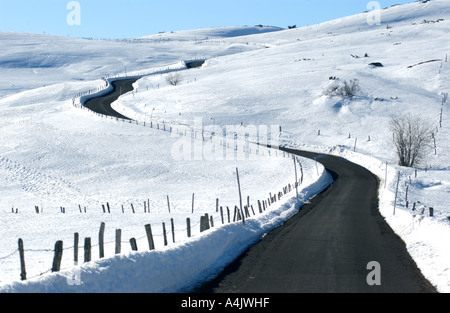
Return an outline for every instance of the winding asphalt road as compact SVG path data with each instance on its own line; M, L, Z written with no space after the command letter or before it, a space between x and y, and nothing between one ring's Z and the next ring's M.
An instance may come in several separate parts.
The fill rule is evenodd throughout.
M133 90L133 84L139 79L134 78L132 79L127 79L115 81L111 83L112 87L111 92L101 96L90 99L84 103L84 106L94 112L123 119L130 120L130 118L126 117L112 109L111 104L115 101L122 95Z
M290 219L285 225L268 234L256 245L247 250L242 256L229 266L215 279L198 288L197 292L234 293L344 293L413 293L436 292L435 288L425 279L408 253L404 242L393 232L379 212L377 194L378 180L369 171L342 158L288 149L283 149L300 156L319 160L334 177L334 184L303 207L299 214ZM367 266L374 261L378 263L377 267ZM381 285L371 285L374 281Z
M283 149L297 155L308 158L315 158L324 165L334 178L334 182L329 188L306 204L297 215L292 218L283 226L266 235L259 243L252 247L210 281L196 287L192 292L205 293L345 293L367 293L376 292L391 293L395 292L406 293L436 292L435 288L425 279L407 251L404 243L392 230L378 211L378 180L369 171L342 158L289 149ZM85 106L100 113L116 116L110 105L119 95L131 90L135 80L124 80L114 83L115 89L110 95L91 100Z

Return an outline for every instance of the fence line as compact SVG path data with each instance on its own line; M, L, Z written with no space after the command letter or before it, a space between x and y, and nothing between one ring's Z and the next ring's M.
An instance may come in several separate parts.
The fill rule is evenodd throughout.
M279 156L278 150L272 148L263 149L261 143L270 145L271 139L257 136L253 138L247 138L248 133L243 134L244 139L236 137L236 132L225 133L218 136L214 130L210 131L203 129L196 129L191 126L186 125L172 124L166 121L156 122L151 119L141 120L128 120L101 114L88 110L94 115L114 120L168 132L180 137L182 136L208 143L214 144L213 147L220 146L226 149L232 149L237 153L241 153L245 157L251 157L251 155L262 156ZM434 142L434 147L435 155L437 154L436 137L440 127L442 129L443 115L443 108L448 98L448 94L442 93L442 104L439 115L439 120L436 127L436 131L431 135ZM357 147L358 137L353 137L350 133L347 139L353 139L352 147L347 147L356 153ZM368 134L367 141L372 141L373 137ZM278 135L282 135L281 127ZM318 136L324 135L319 131ZM81 108L86 110L84 106ZM270 152L275 150L275 153ZM282 155L285 156L285 151ZM234 145L232 147L230 143Z
M131 75L110 75L102 77L101 80L103 80L105 84L99 87L88 90L84 92L79 93L72 98L72 105L77 108L85 109L84 103L91 98L99 95L107 90L111 87L111 83L115 81L128 79L135 78L139 79L146 76L159 75L181 70L186 69L186 65L181 61L181 65L177 67L172 67L173 65L168 66L157 70L153 70L148 73L142 73Z
M295 171L298 166L301 170L301 177L296 177L295 182L288 184L279 191L274 193L270 192L267 198L262 200L260 199L251 204L248 195L246 205L240 210L236 204L234 211L234 216L231 218L233 214L227 205L226 215L222 206L220 206L220 215L219 220L222 224L233 223L242 223L247 218L263 213L271 207L276 202L286 195L295 190L303 181L303 168L298 158L294 157ZM179 229L177 233L186 232L191 233L191 230L200 225L200 232L204 232L214 227L214 219L213 215L209 216L206 214L201 216L199 221L195 224L186 226ZM172 230L169 230L163 226L163 232L152 233L152 237L164 237L164 246L170 245L167 236L172 232L172 240L175 244L175 232L172 218ZM135 241L141 241L149 236L148 234L137 238L133 237L133 241L120 240L120 244L131 244L133 251L139 251ZM22 253L37 252L51 252L55 253L55 249L24 249ZM13 257L17 253L21 253L20 248L5 256L0 257L0 261ZM38 277L60 268L60 266L53 267L53 264L51 269L45 271L34 277ZM76 250L76 245L61 248L60 253L70 250ZM429 207L429 216L433 217L435 212L433 207ZM421 205L420 215L424 215L426 206ZM405 201L405 207L408 208L408 197L406 188ZM100 246L100 242L96 244L90 244L90 249ZM417 208L415 203L421 203L416 201L411 208L414 213ZM219 213L218 199L216 199L216 213ZM103 244L112 244L118 242L112 240L107 242L103 242ZM20 277L27 277L22 272ZM259 209L254 210L253 204ZM189 234L186 239L189 240L190 236ZM109 203L106 205L109 207Z
M172 243L177 243L175 234L185 233L188 241L192 236L192 230L200 225L199 234L216 227L214 214L207 214L202 215L197 223L192 224L189 216L186 220L186 226L175 225L172 217L170 220L170 229L167 228L165 222L162 223L162 234L160 231L155 233L151 230L151 224L145 225L146 235L137 238L132 236L128 241L120 239L121 229L116 229L116 239L106 242L104 240L105 223L101 223L99 233L98 243L94 244L89 236L85 238L84 250L85 252L84 261L88 262L92 261L92 247L99 247L99 260L105 257L104 249L105 245L116 244L116 251L120 251L122 244L130 244L132 251L138 251L137 242L147 238L149 243L149 250L154 250L155 246L153 241L153 237L163 237L165 246L169 245L168 235L172 234ZM243 209L235 210L233 219L231 219L231 212L227 205L225 217L225 211L222 206L219 207L219 199L216 198L216 210L215 214L219 216L218 223L224 225L228 223L240 223L246 219L263 213L284 196L295 190L292 186L301 184L299 180L293 183L289 183L278 192L270 193L268 199L258 200L254 203L250 204L250 196L247 196L247 202ZM32 252L54 252L53 264L48 264L51 268L33 277L38 277L51 272L58 272L62 268L62 256L65 251L74 251L75 265L78 264L79 233L74 233L74 244L63 248L63 241L56 241L54 249L23 249L24 244L22 239L19 239L19 245L18 249L8 255L0 258L2 260L13 257L17 253L19 253L21 266L20 280L27 280L25 262L26 254ZM254 210L253 205L258 206L258 210ZM103 211L106 212L105 206L103 204ZM238 168L236 170L238 175Z
M105 86L76 95L72 100L73 106L84 110L88 110L98 116L107 117L119 121L141 125L152 128L154 124L156 129L166 131L172 133L175 126L176 128L176 133L181 136L187 136L187 130L190 129L190 136L197 140L197 130L184 125L178 125L174 126L164 122L160 126L160 123L154 123L151 119L150 123L143 121L142 122L122 119L107 116L93 112L85 107L82 103L83 98L105 91L110 85L113 79L119 79L135 77L141 77L166 73L171 69L167 69L151 73L124 77L116 76L104 77ZM255 212L262 213L278 200L296 188L301 184L296 175L296 180L293 185L289 184L276 194L269 193L269 198L262 200L257 200L258 206L258 211L255 211L249 204L240 209L235 206L234 217L231 221L230 211L227 206L227 218L223 216L224 210L220 206L221 218L222 224L231 223L237 223L242 220L245 226L245 218L250 218L250 208L255 217ZM75 245L64 248L62 246L62 242L58 241L54 249L23 249L23 241L19 238L19 248L13 252L5 256L0 257L1 261L12 257L19 253L21 260L21 271L20 275L22 280L26 280L25 264L23 260L25 256L24 252L53 252L56 254L52 268L38 275L37 277L53 271L60 271L60 261L63 251L78 249ZM190 218L187 227L182 229L183 232L187 230L189 239L191 229L200 225L200 232L206 231L214 227L214 221L213 216L208 217L208 213L200 217L200 221L194 225L190 225ZM159 237L163 236L165 245L169 245L166 236L172 232L173 240L175 244L175 233L173 219L171 219L171 231L167 231L163 222L163 232L160 234L151 234L151 236ZM128 241L120 240L120 243L131 243L133 251L138 251L136 240L142 240L149 237L148 232L147 235L136 238L132 238ZM443 111L442 107L446 104L449 95L443 92L442 97L442 105L439 120L439 126L436 127L436 134L438 131L438 127L442 129ZM228 136L219 137L210 132L209 136L211 143L214 139L223 138L219 141L223 147L230 148L228 144L223 141ZM243 148L243 152L251 153L251 150L246 150L246 147L253 143L246 140ZM405 207L408 208L408 188L406 188L405 199ZM428 207L429 211L429 216L433 217L435 212L433 207ZM257 156L261 146L258 139L256 143L257 149L255 149ZM205 142L205 132L203 128L201 131L201 140ZM420 212L422 216L425 212L426 206L422 205ZM99 246L105 244L105 242L99 243L94 245L90 244L90 248ZM412 211L416 211L417 202L413 202ZM268 156L272 156L270 148L267 148ZM288 156L292 155L283 151L283 157ZM117 240L106 242L106 244L117 243ZM237 143L232 149L239 151ZM356 151L356 145L357 139L356 137L353 150ZM274 155L278 157L277 149ZM319 129L318 136L322 135ZM235 137L233 143L237 142ZM38 208L35 212L39 213ZM436 152L436 143L434 147ZM303 170L302 172L302 181L303 179ZM395 209L396 201L393 208ZM108 204L108 212L110 212ZM435 134L432 138L435 139ZM370 135L368 137L370 142ZM182 131L179 131L180 127Z
M254 144L259 145L262 141L258 134L255 142L251 142L247 136L247 134L244 134L245 140L239 139L235 136L238 134L234 131L227 134L222 134L222 137L216 136L214 129L210 131L206 131L204 128L200 129L195 129L187 125L183 125L168 123L165 121L155 123L151 117L144 120L125 119L102 114L93 111L84 106L84 103L89 99L100 95L111 87L112 81L123 80L129 78L141 78L147 76L164 74L173 71L177 71L186 69L186 65L180 67L163 69L151 72L152 73L142 73L137 75L123 76L118 75L114 76L103 77L102 79L105 83L104 86L89 90L83 93L79 93L71 100L74 107L87 111L96 116L97 116L126 123L138 125L168 132L187 137L188 135L188 130L191 138L200 139L196 136L201 134L201 138L203 142L207 142L209 140L212 144L214 139L218 138L223 147L239 151L242 146L242 152L246 154L252 154L252 150L249 144ZM233 143L233 147L229 147L229 138ZM271 149L267 149L267 154L271 157ZM266 138L264 144L269 144L269 138ZM257 156L259 149L254 149ZM264 150L262 156L265 156ZM275 150L276 157L278 154ZM280 135L281 133L281 126L280 129ZM238 145L239 141L241 145Z
M258 200L254 203L255 207L257 206L258 210L254 210L253 205L250 205L249 199L242 210L240 209L235 209L239 206L235 206L233 219L229 207L227 207L226 216L222 206L220 209L220 220L222 224L231 223L237 223L242 221L251 216L250 212L252 212L254 217L258 213L262 213L271 207L276 202L280 200L284 195L288 194L297 188L303 181L303 168L298 158L294 157L295 171L298 165L302 173L300 178L296 177L294 184L288 184L279 191L274 193L270 192L267 198L262 200ZM200 217L200 221L188 228L187 225L177 232L187 232L200 225L200 232L204 232L214 227L214 221L213 216L208 217L205 215ZM163 226L163 232L152 233L152 237L164 237L165 245L169 244L167 237L172 232ZM24 252L55 252L55 249L25 249ZM20 253L20 249L18 249L13 252L5 256L0 257L0 260L4 260L13 257L16 253ZM133 244L135 240L140 241L148 237L148 234L137 238L133 238ZM429 216L433 217L435 212L433 207L429 207ZM62 251L74 250L76 245L63 248ZM103 210L106 214L106 207L108 207L108 212L111 213L108 202L106 206L102 204ZM405 202L405 207L408 208L408 197L406 189ZM424 215L426 207L422 205L420 212L421 215ZM131 242L126 240L120 240L120 244L131 244ZM37 277L52 271L52 269L49 269L34 277ZM413 213L417 209L416 204L421 202L414 202L412 209ZM95 244L91 244L89 248L99 247L100 243ZM118 241L107 241L103 244L112 244ZM218 213L218 199L216 199L216 213ZM139 247L135 246L131 249L137 251ZM285 156L293 156L286 152ZM173 236L173 242L175 242L174 234ZM381 166L384 166L384 161ZM174 233L173 227L172 234ZM190 237L188 234L188 240Z

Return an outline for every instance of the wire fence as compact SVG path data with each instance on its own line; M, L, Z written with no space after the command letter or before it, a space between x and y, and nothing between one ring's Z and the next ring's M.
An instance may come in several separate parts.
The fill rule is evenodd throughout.
M131 244L131 250L137 251L136 242L153 241L154 236L160 242L164 242L164 246L170 245L168 238L172 232L172 240L174 244L181 243L181 240L175 240L175 235L186 233L182 240L188 240L193 233L192 229L201 227L199 232L204 232L214 227L214 219L219 220L218 224L235 223L241 222L248 218L265 212L275 202L291 192L303 182L303 171L302 176L292 184L288 184L280 191L274 194L270 193L267 199L257 201L257 211L249 202L241 211L237 205L232 209L220 207L220 215L212 216L205 220L203 215L199 221L191 225L190 221L184 226L175 230L173 219L171 219L171 229L165 227L166 223L163 223L162 231L132 238L128 240L117 239L90 245L90 249L104 247L104 245L114 246ZM268 157L272 156L294 158L292 154L278 150L276 145L270 145L270 138L251 137L248 133L240 134L244 137L239 142L236 132L225 133L219 136L213 131L207 131L203 129L196 129L191 126L155 122L147 120L142 121L121 119L88 111L99 116L168 132L206 142L216 143L225 148L241 152L247 157L251 154ZM88 110L83 104L87 99L98 96L110 89L111 81L133 77L139 78L150 75L160 74L182 69L181 66L173 68L167 68L149 73L144 73L133 76L113 76L102 78L105 83L104 85L77 95L72 100L73 106L84 110ZM23 240L19 238L19 247L10 253L0 257L0 262L8 261L19 256L21 264L21 279L24 280L41 276L55 271L54 265L34 276L27 279L25 265L25 252L28 258L29 253L37 253L54 254L54 262L61 262L61 257L56 254L56 249L23 249ZM442 127L443 119L443 110L448 100L448 93L442 93L442 104L439 116L439 121L433 139ZM73 245L63 248L61 252L78 254L79 245ZM405 207L408 208L408 190L406 187L405 196ZM66 265L63 269L73 268L79 261L74 259L74 265ZM421 205L420 214L424 214L425 206ZM412 211L416 211L416 202L413 203ZM432 217L434 212L430 207L429 213ZM435 155L437 152L435 139L434 146ZM296 167L300 164L298 160L294 163ZM353 151L356 151L356 139ZM216 213L219 213L219 208L216 208ZM281 133L281 126L279 132Z
M270 209L276 203L296 189L303 182L303 170L298 160L293 165L301 168L301 176L292 184L288 184L279 191L269 195L266 199L256 201L251 204L249 195L247 198L247 203L243 206L235 205L234 208L219 206L219 199L216 199L216 208L215 212L197 216L197 221L191 223L191 218L196 215L185 215L186 223L182 225L171 218L169 223L163 222L159 231L155 231L155 225L149 224L144 225L146 234L123 240L121 234L121 229L115 229L116 235L114 240L104 241L105 223L101 223L99 234L97 242L93 243L90 237L85 237L84 246L81 247L79 233L74 233L74 241L68 246L61 241L57 241L54 248L23 248L27 244L20 237L18 247L15 251L0 257L0 261L20 262L20 274L21 280L25 280L38 277L49 273L76 268L80 263L79 250L84 251L84 263L100 260L104 258L134 251L144 251L141 247L148 243L148 251L155 250L162 247L181 244L206 231L210 231L216 227L231 223L241 223L245 226L245 220L259 215ZM29 266L31 262L34 275L28 277L25 263ZM38 253L39 265L33 264L35 258L31 255ZM93 257L93 249L98 251L98 257ZM64 259L67 264L61 264L63 254L67 256ZM105 256L105 250L109 251L111 255ZM73 262L70 262L70 255L74 255ZM53 254L53 263L49 262ZM45 260L49 261L45 267Z

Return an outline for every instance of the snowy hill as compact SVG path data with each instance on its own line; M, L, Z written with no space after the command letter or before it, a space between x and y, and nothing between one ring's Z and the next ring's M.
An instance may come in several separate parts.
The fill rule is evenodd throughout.
M142 39L165 40L170 40L189 41L187 40L202 41L211 39L228 38L233 38L246 36L250 36L260 34L264 34L283 30L283 28L270 26L252 26L230 27L219 27L190 30L171 32L165 32L153 35L142 37Z
M33 89L66 81L91 81L103 77L121 74L126 75L134 71L143 71L167 66L185 59L200 58L211 58L222 55L242 52L262 48L257 44L249 44L245 41L239 42L226 38L219 42L204 41L200 43L179 40L176 45L167 41L155 40L147 38L120 40L95 40L22 33L0 32L0 44L1 48L0 67L3 74L0 78L0 98L25 90ZM257 27L249 29L233 27L219 30L213 34L219 39L220 34L228 36L264 31ZM185 38L202 38L206 33L209 37L214 33L210 30L198 30L198 37L196 31L185 32ZM266 30L275 31L274 27Z
M449 93L450 65L449 56L450 7L447 0L436 0L391 7L380 11L381 25L369 25L368 12L309 27L255 34L256 28L250 28L248 37L243 28L222 28L161 34L129 41L96 41L16 33L0 33L3 52L0 62L3 75L0 82L0 176L1 186L0 213L6 226L0 229L3 238L0 252L0 291L73 291L65 279L75 269L79 271L86 291L98 291L105 287L98 281L105 281L112 291L122 291L122 287L132 291L181 291L222 267L242 250L230 240L224 243L221 234L235 232L248 245L299 209L291 197L278 204L272 213L255 218L243 235L234 223L187 240L184 223L186 215L198 219L205 213L216 214L215 199L233 208L236 203L235 167L243 171L244 184L253 201L283 186L293 178L292 160L281 156L267 158L268 150L256 160L192 160L176 154L180 138L141 125L155 123L201 132L227 132L233 126L246 128L276 125L282 128L280 136L273 139L292 147L340 155L365 166L380 178L380 210L394 230L404 239L409 251L426 277L442 292L450 292L449 257L446 243L442 239L450 234L450 212L448 207L450 190L449 102L443 102L443 94ZM114 241L112 228L123 228L126 235L140 237L139 246L146 246L144 223L167 224L173 217L179 229L177 243L154 252L130 253L75 267L70 262L72 250L67 250L64 274L38 275L48 270L52 255L43 251L32 257L40 261L30 269L32 279L26 283L11 282L20 279L16 251L17 238L23 237L27 249L51 249L55 241L63 239L70 247L74 231L96 238L100 222L106 222L110 242ZM114 105L117 110L139 122L141 126L104 119L72 106L72 97L87 90L104 87L103 76L156 72L169 66L181 68L180 60L206 58L204 67L193 70L180 70L181 84L169 87L163 74L145 76L135 84L135 92L123 95ZM431 148L424 163L415 170L397 166L389 123L391 117L408 114L419 115L435 127L436 152ZM328 184L330 179L310 161L303 160L305 169L304 200ZM128 283L138 277L123 278L120 286L113 278L131 272L133 263L160 265L150 286L142 282L131 287ZM331 86L352 80L360 83L353 97L344 97L327 93ZM173 273L166 262L170 259L174 267L187 257L195 270L192 277L183 276L184 270ZM122 216L121 205L130 211L130 203L140 203L139 214ZM195 215L189 215L192 192L198 196ZM105 217L100 207L110 202L115 213ZM148 199L153 215L143 216L142 203ZM401 182L394 216L394 195L398 174ZM211 244L227 247L216 255L209 254ZM88 207L88 217L78 214L78 204ZM417 205L415 212L404 201L408 189L408 201ZM66 215L58 213L62 204L71 209ZM171 198L172 214L167 213L167 195ZM191 258L193 245L199 250L198 258ZM434 207L434 218L426 215L428 207ZM40 215L33 212L36 205L44 209ZM112 256L113 244L108 245L108 255ZM162 235L159 231L158 245L162 247ZM20 210L18 214L11 214L11 208ZM382 67L369 66L380 62Z

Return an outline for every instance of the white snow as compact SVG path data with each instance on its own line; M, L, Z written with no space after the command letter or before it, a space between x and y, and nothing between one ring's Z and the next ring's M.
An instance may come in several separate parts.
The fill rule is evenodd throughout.
M246 248L297 211L301 204L328 184L330 178L310 160L301 160L306 175L301 190L302 200L296 203L294 191L263 214L251 218L245 227L239 222L221 226L215 208L217 197L221 206L233 208L239 203L235 169L239 168L244 196L249 195L252 204L294 181L293 160L276 151L234 155L233 134L249 132L249 141L257 137L256 129L263 129L260 139L302 149L342 156L369 169L380 178L380 211L394 230L403 238L411 255L423 273L440 292L450 292L450 257L445 239L450 234L450 201L448 101L442 104L442 94L449 92L450 71L448 34L450 29L450 7L447 0L435 0L392 7L381 11L381 25L369 25L365 13L309 27L248 35L249 28L212 29L162 34L126 41L95 41L17 33L0 33L2 48L0 90L0 192L1 235L0 258L0 292L160 292L183 291L216 272ZM139 125L106 119L72 106L72 96L93 89L103 89L106 83L99 78L107 76L146 74L181 65L182 59L208 59L201 69L181 70L182 83L175 87L167 85L164 74L145 76L135 84L136 91L122 96L114 105L117 110L139 121ZM436 126L437 154L433 150L417 171L397 166L388 125L391 117L408 113L418 114ZM73 232L80 232L80 239L90 236L96 244L100 222L106 222L106 258L98 261L98 246L93 247L94 262L73 266ZM361 89L355 97L324 96L323 91L329 84L358 79ZM50 274L54 242L64 239L63 271ZM21 283L17 238L24 238L26 264L29 280ZM163 247L162 222L169 230L172 217L176 226L176 242ZM214 215L215 227L200 235L198 221L204 213ZM144 226L150 223L154 229L156 250L148 252ZM123 254L113 257L115 228L122 228ZM193 219L193 238L186 239L186 216ZM148 128L149 123L172 126L174 133ZM138 238L139 253L131 252L127 240L132 237ZM227 134L231 149L222 149L221 133ZM398 174L401 180L394 214L394 199ZM150 198L150 213L143 213L143 202ZM101 207L110 202L112 214L104 214ZM256 148L239 136L238 145ZM191 193L195 193L195 213L191 213ZM198 139L174 135L185 131ZM370 67L371 62L381 62L385 67ZM206 134L206 141L199 140L202 127ZM171 214L167 212L167 196L170 196ZM35 204L44 210L39 215L34 212ZM79 213L78 206L87 207L87 213ZM434 218L428 215L429 207L434 207ZM409 207L404 203L407 185ZM61 205L66 207L66 214L59 213ZM442 108L443 127L438 124ZM137 213L131 213L131 202Z
M204 41L217 39L221 40L224 38L234 38L243 43L242 37L250 35L262 34L284 30L279 27L258 25L260 26L227 27L219 27L190 30L171 32L162 32L158 34L142 37L142 39L146 39L158 41L166 40L167 41L173 40L180 41Z
M212 230L201 234L197 233L189 240L181 232L177 232L178 243L163 247L161 231L156 232L156 250L144 252L132 252L89 263L24 282L15 282L1 288L3 292L100 292L118 292L122 293L135 292L178 292L187 291L207 277L211 277L246 250L249 246L255 243L271 230L281 225L290 217L298 211L302 202L318 192L330 182L331 178L324 173L317 182L304 189L300 202L295 197L291 197L275 208L268 210L256 218L247 219L245 226L238 222L217 226ZM106 221L107 225L122 224L127 224L126 232L130 233L134 232L146 237L140 224L144 218L140 213L140 221L134 221L134 225L130 225L131 221ZM171 214L179 227L185 216L194 216L186 213L182 214ZM145 238L139 241L137 247L147 245ZM104 220L104 216L94 216L97 221ZM215 223L220 222L220 217L215 214ZM152 213L147 219L157 220ZM93 229L86 228L87 233ZM98 225L88 223L93 227ZM119 215L120 220L124 217ZM73 215L68 218L73 219Z

